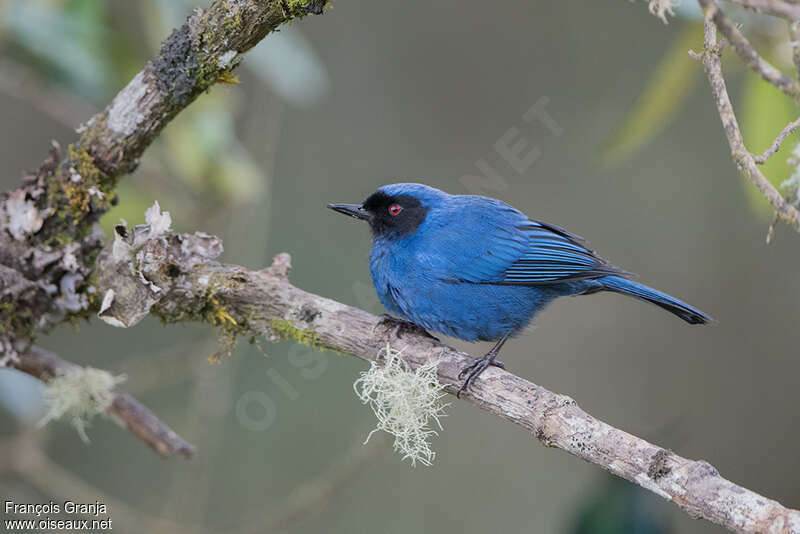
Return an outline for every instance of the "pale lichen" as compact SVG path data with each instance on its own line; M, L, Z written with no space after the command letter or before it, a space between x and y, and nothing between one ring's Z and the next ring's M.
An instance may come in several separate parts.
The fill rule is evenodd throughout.
M136 130L140 123L144 120L144 116L140 110L141 102L143 98L147 95L149 88L144 78L144 71L140 71L130 82L113 100L108 112L108 117L106 123L109 129L115 133L128 136L133 134Z
M170 213L166 211L162 212L161 211L158 201L156 200L153 205L145 211L145 221L150 227L150 232L149 236L151 239L159 237L163 235L167 232L171 231L171 217Z
M144 212L146 224L129 229L125 220L115 227L115 239L112 246L111 259L115 268L111 271L135 275L131 277L122 277L106 276L102 279L109 284L104 286L104 297L98 316L108 324L118 327L129 327L137 323L149 312L150 308L160 297L162 290L149 276L154 277L163 266L166 252L164 246L152 247L153 243L165 243L165 237L171 230L171 217L169 212L162 212L159 204L156 200L153 205ZM148 291L139 291L143 287Z
M81 311L87 309L89 304L87 295L78 291L79 286L85 281L82 275L74 273L67 273L61 277L59 284L59 294L55 301L55 305L59 310L70 313L76 313Z
M796 206L800 206L800 143L798 143L793 150L791 155L787 161L794 169L793 174L780 185L786 192L788 201Z
M129 327L136 324L151 312L151 308L175 285L187 283L184 275L198 265L206 263L222 253L222 242L214 236L198 232L191 234L176 234L171 232L171 218L169 212L162 212L157 201L145 213L146 224L130 227L123 221L115 227L115 236L110 255L101 259L102 268L97 286L104 301L98 316L109 324L119 327ZM223 317L217 312L213 317L221 320L212 324L231 325L232 316ZM162 314L161 318L168 323L179 319ZM209 287L209 299L221 288ZM195 313L205 319L204 309ZM210 306L215 310L219 307L210 302Z
M76 272L80 270L80 266L78 262L77 255L80 254L80 243L72 242L64 245L63 250L63 255L60 264L63 269L68 272Z
M219 68L224 70L229 68L236 57L237 57L238 53L236 50L228 50L221 55L218 59L218 64L217 62Z
M678 0L648 0L649 4L648 8L651 14L652 14L659 18L664 24L668 24L667 15L674 16L674 8L681 2Z
M447 405L440 400L445 396L444 390L445 386L438 381L437 374L438 361L432 360L412 370L401 357L401 351L393 349L388 344L378 355L383 364L372 362L369 369L361 374L354 384L354 390L362 403L370 405L378 421L376 428L367 436L367 442L374 433L380 430L388 432L395 437L393 448L407 458L415 465L417 461L427 466L431 465L435 457L435 452L430 448L429 439L439 433L431 427L433 422L441 429L440 418L446 415L444 411Z
M23 240L27 236L36 232L42 227L44 220L42 215L33 202L26 199L26 194L24 190L20 189L11 192L5 204L5 216L7 219L7 229L12 236L17 240Z
M19 354L14 344L13 339L2 334L0 334L0 368L5 367L9 367L19 363L20 361Z
M115 291L113 289L109 289L105 292L100 309L97 314L100 319L112 326L120 328L125 328L128 326L122 321L111 314L107 313L113 303L115 295Z
M82 440L88 444L89 440L86 431L92 418L97 415L105 412L111 405L114 399L114 389L117 385L125 380L125 376L114 376L105 371L89 367L84 368L78 367L67 371L55 377L45 385L43 393L44 399L48 407L48 412L40 422L38 426L42 426L53 420L67 418L77 431Z

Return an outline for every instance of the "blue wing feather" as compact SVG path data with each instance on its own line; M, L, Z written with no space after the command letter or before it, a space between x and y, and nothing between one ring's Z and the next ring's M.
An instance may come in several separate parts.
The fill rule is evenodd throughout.
M609 264L587 248L584 239L557 226L530 219L521 212L498 200L474 196L450 196L445 206L434 212L424 224L426 230L410 241L421 240L416 247L409 243L418 253L414 256L419 265L423 265L431 277L442 280L503 285L541 285L598 278L609 275L628 276L629 274Z
M528 237L529 245L525 252L505 270L505 277L493 283L519 285L535 285L556 283L573 280L583 280L597 278L609 275L620 275L625 276L629 274L609 264L585 246L583 239L556 226L538 221L530 220L519 228Z

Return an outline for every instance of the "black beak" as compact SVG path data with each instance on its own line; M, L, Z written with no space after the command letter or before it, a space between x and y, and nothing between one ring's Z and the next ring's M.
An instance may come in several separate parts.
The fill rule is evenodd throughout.
M340 213L362 220L371 220L371 214L363 209L361 205L357 204L328 204L327 207Z

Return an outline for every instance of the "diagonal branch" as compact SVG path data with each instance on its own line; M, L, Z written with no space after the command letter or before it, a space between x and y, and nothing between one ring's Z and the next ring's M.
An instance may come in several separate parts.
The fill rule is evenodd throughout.
M749 68L763 79L771 84L796 101L800 104L800 82L785 75L771 64L762 58L732 20L718 7L716 0L698 0L707 17L712 19L714 23L720 31L731 44L739 57Z
M753 157L756 164L763 164L773 155L778 151L782 142L790 135L795 132L800 125L800 117L790 123L783 129L770 146L766 149L762 155Z
M195 448L162 422L148 409L124 391L116 388L111 406L107 410L108 414L123 422L128 430L162 456L178 454L190 459L195 452ZM34 346L25 351L20 351L15 359L8 361L9 366L46 382L71 370L80 369L78 365L62 359L53 352Z
M800 5L778 0L727 0L728 2L739 5L747 9L767 14L784 17L790 19L791 21L800 20Z
M97 253L103 245L95 224L116 200L115 187L120 178L136 169L140 157L158 134L175 116L216 83L231 81L231 71L242 61L242 55L282 24L307 15L321 13L328 0L213 0L207 10L198 9L164 41L159 53L124 87L108 106L79 129L80 137L63 152L55 142L40 169L25 176L21 188L0 195L0 266L16 272L16 277L31 282L22 295L9 294L3 280L14 278L10 273L0 273L0 356L14 340L30 341L37 332L45 332L64 321L86 316L90 307L99 305L88 290Z
M215 0L207 10L198 10L165 41L160 52L105 109L82 128L80 137L63 156L56 145L40 169L26 177L21 188L0 197L0 351L14 350L6 337L25 339L60 322L96 310L106 322L129 327L150 312L169 322L202 321L219 326L228 338L257 335L288 338L373 361L387 339L374 329L378 319L369 313L298 289L288 282L289 256L280 254L269 270L253 271L212 260L222 249L217 239L204 234L164 235L147 226L130 230L119 228L115 250L104 249L92 226L112 202L117 179L136 168L139 156L172 118L217 81L227 79L243 53L285 21L311 13L320 13L327 2L310 0ZM668 499L694 517L702 517L737 532L800 532L800 513L726 480L707 462L689 460L600 421L580 409L573 400L494 367L486 371L465 398L489 412L522 426L546 446L560 448ZM724 85L711 17L752 70L796 100L800 98L800 85L763 60L713 0L699 0L707 10L706 51L703 58L734 159L746 176L765 194L783 219L800 232L800 216L762 175L744 144ZM188 452L188 445L131 398L119 391L110 411L125 420L132 431L160 452ZM413 369L436 357L440 380L454 393L459 383L458 373L471 356L426 338L409 334L403 337L405 359ZM28 373L47 378L55 375L59 365L72 366L40 348L20 353L17 365Z
M388 333L375 328L380 318L364 311L299 289L289 282L290 257L280 253L269 268L257 272L216 262L209 256L222 247L206 234L181 235L167 234L148 239L146 226L119 233L118 242L140 243L124 260L104 252L99 261L102 269L116 274L100 281L99 291L112 297L100 317L113 324L131 325L150 312L166 322L204 321L220 326L226 339L264 335L271 339L288 338L321 349L329 349L374 362L387 341L402 345L404 359L413 370L433 359L438 360L438 378L453 395L460 384L459 371L472 357L422 335L404 334L401 341L387 338ZM559 448L637 484L674 503L694 517L701 517L737 532L785 532L800 534L800 513L726 480L707 462L690 460L595 419L569 399L498 368L488 368L464 397L486 411L522 426L546 446ZM135 258L147 256L146 273ZM158 287L157 298L151 297L151 287Z
M712 93L730 148L732 156L737 168L747 180L751 182L765 197L775 210L777 216L800 233L800 213L797 208L787 202L776 188L768 181L759 168L754 157L746 148L722 73L720 50L717 43L714 23L718 23L720 11L713 0L700 0L701 4L707 6L704 30L704 52L700 55L696 55L702 62L710 83ZM792 79L792 84L797 84Z
M46 379L62 369L75 367L52 354L36 348L25 351L17 348L29 345L37 332L46 332L62 322L79 319L100 308L92 282L99 276L95 260L104 243L96 223L117 199L114 190L119 179L137 168L140 157L158 134L182 110L216 82L230 80L230 73L242 59L242 55L280 25L308 14L321 14L327 0L214 0L206 10L198 9L163 42L160 52L124 87L108 106L79 129L80 137L63 152L54 141L48 156L38 170L25 176L19 189L0 194L0 363L15 365L32 375ZM177 453L190 456L194 449L133 398L119 391L109 411L124 421L131 431L162 455Z
M138 158L167 123L198 96L220 80L225 81L227 74L242 60L241 56L282 24L310 13L321 14L327 1L308 0L278 1L242 0L215 0L208 9L195 11L181 27L177 29L165 40L157 57L152 59L114 99L104 111L91 119L83 129L78 145L85 148L94 159L96 165L113 181L115 177L132 172L138 164Z

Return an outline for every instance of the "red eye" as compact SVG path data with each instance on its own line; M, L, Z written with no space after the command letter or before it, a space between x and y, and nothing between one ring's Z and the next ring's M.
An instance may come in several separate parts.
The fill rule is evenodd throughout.
M391 205L388 209L389 213L393 216L395 216L399 214L402 210L402 206L396 203Z

